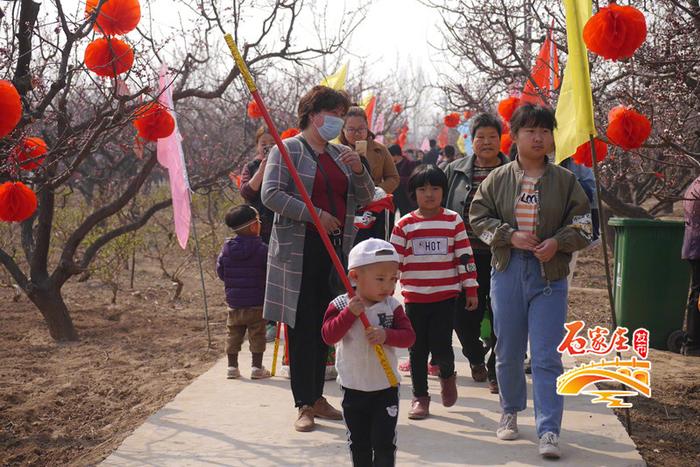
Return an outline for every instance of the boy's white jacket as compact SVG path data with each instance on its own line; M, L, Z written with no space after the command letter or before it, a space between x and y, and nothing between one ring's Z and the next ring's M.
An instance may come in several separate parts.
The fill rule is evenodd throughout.
M361 320L357 319L342 339L336 345L336 367L338 374L337 380L340 385L346 388L364 391L378 391L390 387L387 377L379 362L373 346L368 342ZM394 310L402 307L401 303L393 297L388 297L382 301L366 308L365 313L371 325L378 327L391 328L394 317ZM384 351L397 378L397 382L401 380L397 365L397 358L394 346L384 346ZM339 312L348 306L349 301L347 293L334 299L331 303Z

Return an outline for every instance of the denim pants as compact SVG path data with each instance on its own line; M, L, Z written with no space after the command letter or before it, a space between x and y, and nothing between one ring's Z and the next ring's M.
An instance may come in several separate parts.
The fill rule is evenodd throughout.
M560 433L563 410L563 397L556 394L556 380L563 372L561 356L556 350L564 335L564 324L566 319L568 287L566 278L548 283L544 278L539 260L530 252L513 249L508 267L502 273L493 269L491 279L491 296L494 318L494 327L497 338L496 351L496 370L499 386L501 409L506 413L513 413L526 409L526 380L524 372L524 361L529 333L532 368L533 394L537 434L541 437L546 432Z

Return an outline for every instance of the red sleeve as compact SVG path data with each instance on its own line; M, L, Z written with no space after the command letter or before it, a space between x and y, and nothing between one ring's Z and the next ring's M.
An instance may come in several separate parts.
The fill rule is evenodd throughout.
M321 331L324 342L329 345L332 345L340 341L349 330L356 320L357 318L349 309L347 306L339 311L332 302L328 307L324 317Z
M409 319L406 315L402 306L400 304L393 312L393 327L385 329L386 335L385 345L401 348L407 348L413 345L416 336Z

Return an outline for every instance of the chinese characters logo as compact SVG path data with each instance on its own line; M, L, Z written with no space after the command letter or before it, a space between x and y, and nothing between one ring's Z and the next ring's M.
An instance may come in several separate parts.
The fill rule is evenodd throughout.
M568 370L557 379L557 393L561 395L572 395L585 394L594 396L593 403L607 403L607 407L620 408L627 408L633 405L625 401L623 397L641 395L651 397L650 377L651 371L651 362L646 360L649 350L649 331L643 328L636 329L632 335L632 342L630 346L628 335L628 328L618 326L611 335L609 329L598 326L587 330L584 336L579 334L586 324L582 321L574 321L565 324L566 334L558 348L559 353L575 356L602 356L600 360L581 365ZM613 390L591 390L585 389L596 382L617 382L623 384L625 389ZM628 352L632 351L636 354L627 359L616 358L610 359L605 357L612 352Z

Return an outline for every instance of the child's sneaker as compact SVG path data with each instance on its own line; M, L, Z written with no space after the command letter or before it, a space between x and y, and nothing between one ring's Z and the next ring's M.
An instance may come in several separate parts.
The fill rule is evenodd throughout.
M430 363L428 363L427 368L427 372L428 376L430 376L439 377L440 371L440 369L438 365L433 365Z
M519 434L517 423L517 413L503 413L496 433L498 439L503 440L514 440L518 438Z
M539 446L539 452L544 458L553 459L559 459L561 456L561 452L559 446L559 437L555 433L551 432L545 432L540 439Z
M260 368L254 367L252 367L251 375L251 379L263 379L271 377L271 374L269 370L267 370L264 366Z
M423 396L414 398L411 403L411 408L408 413L408 418L415 420L425 419L429 414L430 396Z
M405 360L400 363L398 367L400 372L410 375L411 371L410 360Z
M281 376L287 379L291 379L291 374L289 365L282 365L280 369L280 376Z
M227 379L236 379L238 378L242 375L237 367L228 367L227 370Z

